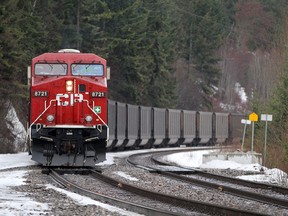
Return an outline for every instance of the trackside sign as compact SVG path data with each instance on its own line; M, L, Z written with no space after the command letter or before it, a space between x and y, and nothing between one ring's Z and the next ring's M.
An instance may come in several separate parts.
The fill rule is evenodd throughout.
M253 112L253 114L252 112L249 116L249 120L252 122L257 122L258 120L258 115L257 114Z
M261 114L261 121L272 121L272 115L266 114Z

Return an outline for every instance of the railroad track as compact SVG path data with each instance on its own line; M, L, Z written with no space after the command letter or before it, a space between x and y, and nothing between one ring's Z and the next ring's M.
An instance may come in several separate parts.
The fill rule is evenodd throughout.
M222 182L234 184L256 189L260 189L267 190L266 193L278 193L284 196L287 196L287 198L284 203L286 205L282 205L288 209L288 188L275 185L260 183L262 182L254 182L235 178L227 177L228 176L218 175L214 174L199 170L200 169L189 169L194 172L192 176L199 176L209 180L214 179L220 181L218 182ZM172 165L168 163L163 161L158 157L152 157L152 159L155 163L160 164L166 166L170 166ZM229 187L227 187L223 185L223 189L227 188L227 191L229 191ZM280 206L282 202L280 198L279 201ZM183 178L184 180L187 178ZM276 203L274 204L277 204L277 200Z
M216 179L216 180L228 182L234 184L240 185L252 188L256 188L260 189L269 190L276 193L280 193L284 195L288 195L288 188L283 187L275 185L267 184L258 182L254 182L240 179L228 177L220 175L209 173L205 171L202 171L198 169L194 169L184 168L192 171L199 176L200 176L204 178ZM162 160L161 161L161 157L154 157L154 155L151 159L157 164L158 164L166 166L170 166L172 165L168 163Z
M147 215L205 215L264 215L259 213L250 211L242 210L231 208L210 204L203 202L195 201L174 196L147 190L125 183L103 175L93 170L85 170L86 174L104 182L110 185L110 190L114 190L116 188L122 192L112 192L115 193L119 193L123 195L123 190L133 194L141 197L145 197L150 201L141 201L142 205L137 204L113 198L106 195L100 194L95 193L90 190L82 188L71 181L69 181L60 174L67 173L67 170L51 170L51 175L57 182L75 192L92 198L98 200L105 202L124 208ZM174 209L175 213L169 210L165 211L155 208L148 207L142 203L148 202L148 205L151 206L151 201L159 206L159 202L164 203L160 205L163 210L163 205L168 205L173 206L177 209ZM131 194L128 196L133 196L133 200L137 199ZM185 210L177 211L180 209L184 209ZM76 172L80 173L79 171Z
M244 198L253 200L257 201L271 205L276 205L282 208L288 208L288 189L282 187L271 185L264 184L260 184L253 182L246 181L238 179L212 174L198 170L192 169L186 169L180 170L180 173L190 173L189 177L179 174L175 174L172 168L173 166L175 171L175 166L162 161L158 158L161 158L159 154L163 156L163 152L155 154L159 156L154 156L150 153L146 154L145 153L137 154L131 156L126 160L130 163L138 167L146 169L151 172L155 172L168 177L191 184L199 186L218 190L218 191L226 193ZM248 191L251 189L266 190L261 193ZM146 158L148 164L143 164L144 158ZM274 197L266 195L271 193L275 195ZM159 164L165 166L156 166ZM148 161L148 157L152 161Z
M72 191L78 194L89 197L92 199L105 203L125 209L129 209L131 211L137 212L141 214L148 215L156 215L165 216L169 215L173 216L177 216L180 214L175 214L158 209L155 209L141 205L136 204L131 202L124 201L113 197L111 196L105 195L95 192L94 192L74 183L70 180L65 179L62 174L78 174L85 175L98 176L96 171L88 169L83 170L81 169L76 170L50 169L49 171L50 176L59 184Z

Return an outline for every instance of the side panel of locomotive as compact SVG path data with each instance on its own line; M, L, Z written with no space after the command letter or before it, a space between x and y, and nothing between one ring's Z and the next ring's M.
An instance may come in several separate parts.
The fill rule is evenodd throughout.
M34 58L31 65L30 112L29 127L32 155L32 159L46 166L92 166L105 160L106 146L109 134L109 129L107 125L107 91L106 68L106 60L94 54L81 53L75 50L62 50L61 52L55 53L46 53Z

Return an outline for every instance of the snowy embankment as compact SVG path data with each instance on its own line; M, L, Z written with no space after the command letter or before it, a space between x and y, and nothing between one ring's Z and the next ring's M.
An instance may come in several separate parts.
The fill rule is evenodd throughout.
M13 106L10 102L6 102L5 104L4 102L4 109L8 111L7 112L4 119L4 124L2 124L2 127L4 127L4 130L0 131L0 142L2 146L2 152L22 152L26 150L26 145L27 133L24 126L23 125L20 121L15 110Z
M275 168L273 169L269 169L259 164L243 164L237 163L233 161L229 161L215 160L202 164L202 154L207 154L207 151L199 151L197 152L181 153L177 153L169 155L164 158L165 161L169 161L177 164L183 167L191 168L212 169L220 169L224 170L226 169L243 171L252 172L255 174L251 175L245 175L237 176L237 178L245 180L253 181L272 184L283 184L288 186L288 177L287 173Z

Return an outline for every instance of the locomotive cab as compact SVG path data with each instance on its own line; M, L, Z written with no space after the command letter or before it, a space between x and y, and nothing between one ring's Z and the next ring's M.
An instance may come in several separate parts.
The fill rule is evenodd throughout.
M29 134L31 143L32 159L46 166L92 166L105 160L106 145L108 140L109 129L107 125L107 85L106 60L94 54L88 53L80 53L78 50L67 49L61 50L57 53L45 53L32 59L30 85L30 103Z

